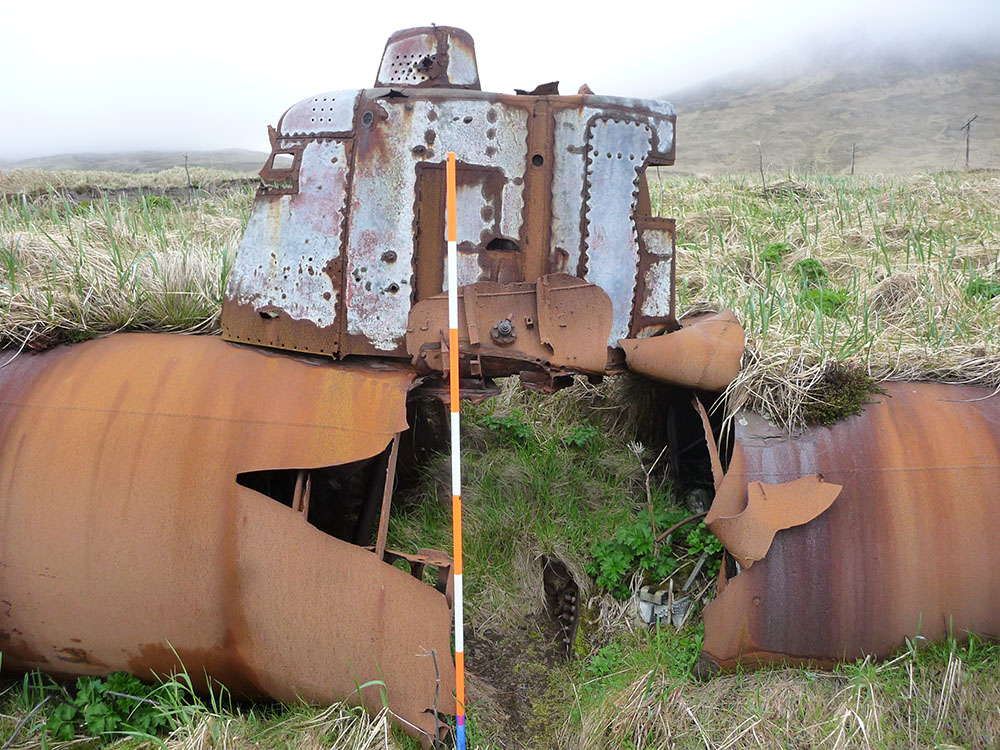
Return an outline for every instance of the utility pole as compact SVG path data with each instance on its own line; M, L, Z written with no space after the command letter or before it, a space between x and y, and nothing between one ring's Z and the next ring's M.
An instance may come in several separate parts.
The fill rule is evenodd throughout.
M850 174L853 176L855 173L855 163L856 145L855 141L852 146L852 150L851 167Z
M970 137L972 123L979 115L975 115L963 125L961 129L966 131L966 149L965 166L967 170L969 167Z
M765 199L769 201L769 194L763 168L763 159L761 141L754 141L755 145L758 147L759 157L759 167L762 180L763 192Z

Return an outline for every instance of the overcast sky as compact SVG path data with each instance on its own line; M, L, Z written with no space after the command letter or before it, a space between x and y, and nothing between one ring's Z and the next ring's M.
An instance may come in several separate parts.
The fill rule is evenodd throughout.
M236 147L268 150L266 130L294 102L322 91L372 86L386 37L396 29L433 23L463 27L474 36L483 90L503 92L560 79L562 93L573 93L585 81L598 93L655 97L774 60L799 59L804 50L833 48L840 42L874 49L903 46L914 54L971 39L980 47L1000 47L1000 0L842 0L838 2L710 0L649 3L611 1L546 3L505 0L496 3L458 2L314 2L310 0L227 3L185 0L146 2L7 0L0 11L0 160L65 153L140 150L199 150Z

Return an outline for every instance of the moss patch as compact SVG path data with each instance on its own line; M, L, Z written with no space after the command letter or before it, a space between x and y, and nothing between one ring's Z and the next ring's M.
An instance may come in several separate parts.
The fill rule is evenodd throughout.
M863 369L837 364L828 369L820 383L815 388L812 394L816 400L805 404L805 420L808 424L829 426L848 416L859 414L867 403L870 394L880 392L876 383Z

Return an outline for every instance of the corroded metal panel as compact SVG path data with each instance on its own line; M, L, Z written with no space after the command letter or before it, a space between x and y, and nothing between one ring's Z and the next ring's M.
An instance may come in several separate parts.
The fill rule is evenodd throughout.
M640 262L638 201L640 180L649 163L673 163L674 123L673 107L662 101L585 96L583 106L564 106L554 110L550 270L577 274L606 287L615 304L615 323L609 345L614 347L618 338L634 335L633 304ZM651 270L647 263L641 270L651 308L672 296L672 267L661 263ZM666 322L669 312L660 322Z
M619 339L628 337L639 258L635 221L640 174L651 147L652 131L648 124L628 121L619 121L608 117L594 119L588 127L587 138L588 151L586 193L584 279L603 287L612 299L614 319L608 345L614 347Z
M482 282L461 288L458 320L460 363L464 375L472 373L489 377L507 375L529 370L557 373L574 371L598 375L605 373L607 361L606 337L612 323L611 301L601 288L566 274L540 276L536 281L503 285L492 282ZM411 313L406 341L414 365L420 373L445 373L447 365L447 351L443 343L448 329L447 295L440 294L418 302ZM502 322L510 324L509 330L501 336L499 327Z
M630 333L631 337L640 338L662 332L665 327L672 326L675 320L675 270L676 258L674 250L675 222L671 219L641 217L637 221L637 230L639 250L639 261L637 285Z
M927 383L887 383L864 412L828 428L813 428L792 439L751 414L738 417L736 437L743 455L725 477L746 486L753 483L782 484L815 474L843 489L826 511L804 525L777 531L765 555L729 580L705 612L705 655L723 667L778 661L826 663L865 656L887 657L915 636L937 641L951 634L961 639L971 632L1000 637L1000 558L995 553L994 531L1000 507L1000 405L988 389Z
M447 73L448 80L455 85L479 89L479 78L474 47L471 37L455 35L450 38L449 43Z
M360 91L355 90L325 92L301 101L286 111L279 121L277 132L282 138L323 135L332 135L347 136L353 131L354 112Z
M224 307L223 335L230 340L336 356L356 354L406 358L406 320L414 303L445 291L443 176L437 175L449 150L458 157L459 284L530 282L545 274L568 273L601 286L611 299L615 320L606 345L613 348L620 337L642 338L674 329L672 223L652 218L645 180L646 166L673 162L675 114L666 102L590 95L559 97L555 83L512 96L479 92L473 41L467 33L447 26L400 30L389 38L377 80L378 89L320 93L293 106L271 132L272 154L261 173L263 181ZM620 364L621 352L608 353L612 369Z
M672 163L674 151L675 111L672 105L662 100L645 99L599 95L584 97L588 106L598 108L627 110L629 118L640 119L648 123L655 133L653 151L657 163Z
M586 163L585 136L587 119L595 113L588 109L565 107L553 111L554 126L552 155L553 165L551 215L551 253L549 267L554 272L577 274L583 245L583 228L582 219L585 196Z
M406 321L410 310L414 267L414 198L418 164L443 164L446 151L455 151L458 162L498 170L502 180L498 220L501 234L519 238L523 221L523 174L527 158L526 143L528 109L510 105L492 96L465 91L459 99L445 92L430 90L423 92L411 91L407 98L380 96L378 91L366 92L360 110L372 113L371 126L359 130L351 196L345 284L347 334L351 339L345 352L400 354L405 350ZM459 242L480 243L479 232L473 237L458 236ZM474 206L478 214L483 206Z
M32 356L22 355L0 370L0 586L0 642L4 668L39 669L58 675L105 674L122 668L144 677L180 667L178 656L192 676L208 673L242 695L330 702L345 698L358 701L357 686L371 680L384 680L390 710L412 731L432 732L436 683L432 649L442 676L437 701L442 711L454 712L449 605L445 595L379 559L371 552L321 532L294 509L237 484L237 473L267 469L321 467L376 456L406 424L404 399L415 375L410 367L321 365L227 343L215 337L121 334ZM364 688L359 699L376 711L383 707L379 688Z
M452 27L435 26L406 29L393 33L386 44L376 81L375 86L452 88L479 89L479 79L473 39L466 31Z
M341 281L339 271L347 204L350 142L342 140L311 140L306 143L302 152L298 178L298 191L292 194L260 194L254 204L227 287L226 295L231 304L224 310L223 325L228 339L275 346L280 332L285 347L336 352L338 343L337 314ZM298 336L294 330L296 322L301 322Z
M376 86L392 86L397 85L414 86L429 79L428 73L420 64L426 58L432 58L437 54L438 44L435 35L426 33L401 39L391 39L386 47L376 79Z

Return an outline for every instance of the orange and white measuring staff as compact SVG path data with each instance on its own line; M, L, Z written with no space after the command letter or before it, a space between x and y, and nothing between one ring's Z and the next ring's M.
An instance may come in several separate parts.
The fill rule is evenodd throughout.
M447 259L449 326L449 371L451 438L454 579L454 613L457 713L456 718L457 750L466 750L464 678L464 651L462 532L461 475L458 333L456 184L456 156L451 151L447 155L446 176L446 209L448 254Z

